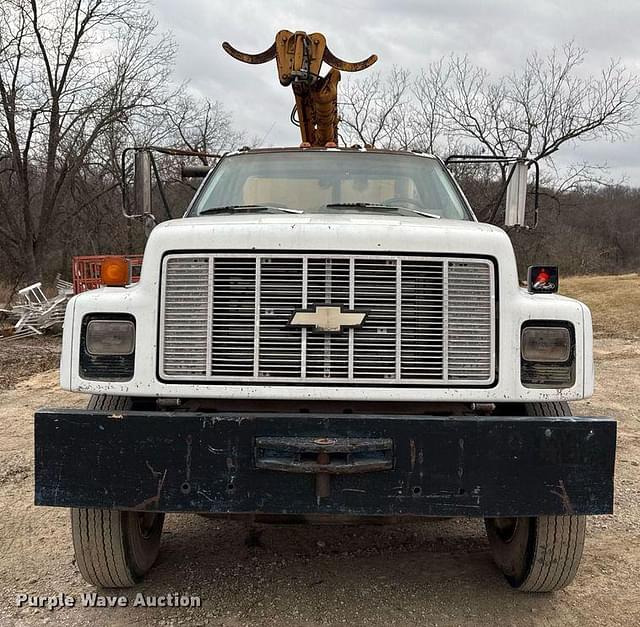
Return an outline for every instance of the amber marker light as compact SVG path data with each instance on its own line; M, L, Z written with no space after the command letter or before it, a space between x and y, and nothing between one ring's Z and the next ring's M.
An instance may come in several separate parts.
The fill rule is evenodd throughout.
M124 257L106 257L101 264L101 281L104 286L121 287L127 285L129 276L129 268L128 263Z

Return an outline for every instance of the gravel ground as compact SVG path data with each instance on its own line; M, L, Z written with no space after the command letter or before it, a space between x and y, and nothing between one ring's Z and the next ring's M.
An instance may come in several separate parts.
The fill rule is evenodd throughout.
M17 383L33 374L57 368L60 359L61 347L61 337L44 335L36 337L20 339L0 339L0 391L14 388Z
M57 389L57 371L44 371L46 360L27 367L28 348L9 359L0 344L0 381L13 381L11 390L0 382L0 575L0 625L38 625L44 623L67 625L226 625L454 625L502 624L511 625L640 625L640 585L637 565L640 560L640 412L636 401L640 382L640 341L608 339L596 341L597 391L592 400L573 404L576 414L611 415L619 419L615 515L590 518L584 561L573 586L552 595L523 595L512 592L492 563L482 524L478 521L456 520L388 526L275 527L211 520L195 516L168 515L159 563L138 590L124 593L132 603L137 591L148 595L182 593L201 597L200 608L65 608L54 610L16 607L16 594L54 595L61 593L77 597L92 590L80 577L73 560L67 510L33 507L32 438L32 413L39 406L83 406L87 398ZM29 371L36 373L16 385L15 381ZM22 363L21 376L13 364Z

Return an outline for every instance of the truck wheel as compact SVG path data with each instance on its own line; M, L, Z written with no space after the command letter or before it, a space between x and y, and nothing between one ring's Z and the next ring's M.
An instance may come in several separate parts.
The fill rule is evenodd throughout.
M524 592L551 592L563 588L572 582L576 574L582 556L585 534L585 516L566 515L510 518L486 518L485 524L494 560L512 587ZM571 415L571 410L566 402L553 402L551 403L531 403L524 406L525 416L562 416Z
M72 536L76 562L82 576L87 582L99 587L111 588L128 587L140 581L153 565L159 553L160 541L165 514L160 513L79 508L71 508ZM131 408L131 399L124 397L114 397L94 394L89 401L88 409L121 410Z

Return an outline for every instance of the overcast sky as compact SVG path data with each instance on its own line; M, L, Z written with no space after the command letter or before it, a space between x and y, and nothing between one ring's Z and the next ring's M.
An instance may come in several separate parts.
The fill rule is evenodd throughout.
M233 114L235 126L263 140L264 145L294 144L299 141L298 130L289 123L289 113L293 103L292 91L278 85L275 62L259 66L249 66L235 61L222 50L221 43L226 40L240 50L255 53L270 47L277 31L281 29L324 32L332 52L347 60L359 60L374 52L380 56L375 68L383 72L395 65L417 69L449 53L469 54L474 61L493 72L507 72L519 66L532 50L547 51L572 39L580 46L589 50L585 67L596 72L612 57L619 58L631 69L640 74L640 3L636 0L535 0L528 2L513 0L291 0L285 1L227 0L152 0L161 29L171 30L179 46L176 73L177 80L189 80L192 88L212 99L221 101ZM562 160L608 163L614 176L627 175L631 184L640 185L640 135L640 130L627 142L584 142L562 149Z

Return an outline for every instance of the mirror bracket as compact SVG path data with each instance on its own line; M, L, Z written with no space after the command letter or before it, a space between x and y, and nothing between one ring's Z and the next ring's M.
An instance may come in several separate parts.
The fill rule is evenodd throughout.
M156 188L161 199L166 219L172 219L169 205L154 154L158 153L173 156L198 157L204 165L208 159L216 160L222 157L222 154L204 152L157 146L133 146L124 149L121 156L121 171L122 213L128 219L139 220L144 224L145 233L149 232L158 221L153 213L152 202L152 191L153 179L155 179ZM128 158L130 153L134 154L133 162L134 168L134 194L133 211L131 211L129 193Z
M496 203L492 210L487 222L493 223L502 205L502 202L506 194L505 209L505 226L515 228L534 229L538 223L539 197L539 165L537 160L518 157L475 155L471 154L452 154L444 160L445 167L451 164L498 164L503 167L511 165L508 175ZM529 168L533 166L535 175L533 192L534 200L534 219L531 225L526 225L526 201L528 194L527 176Z

